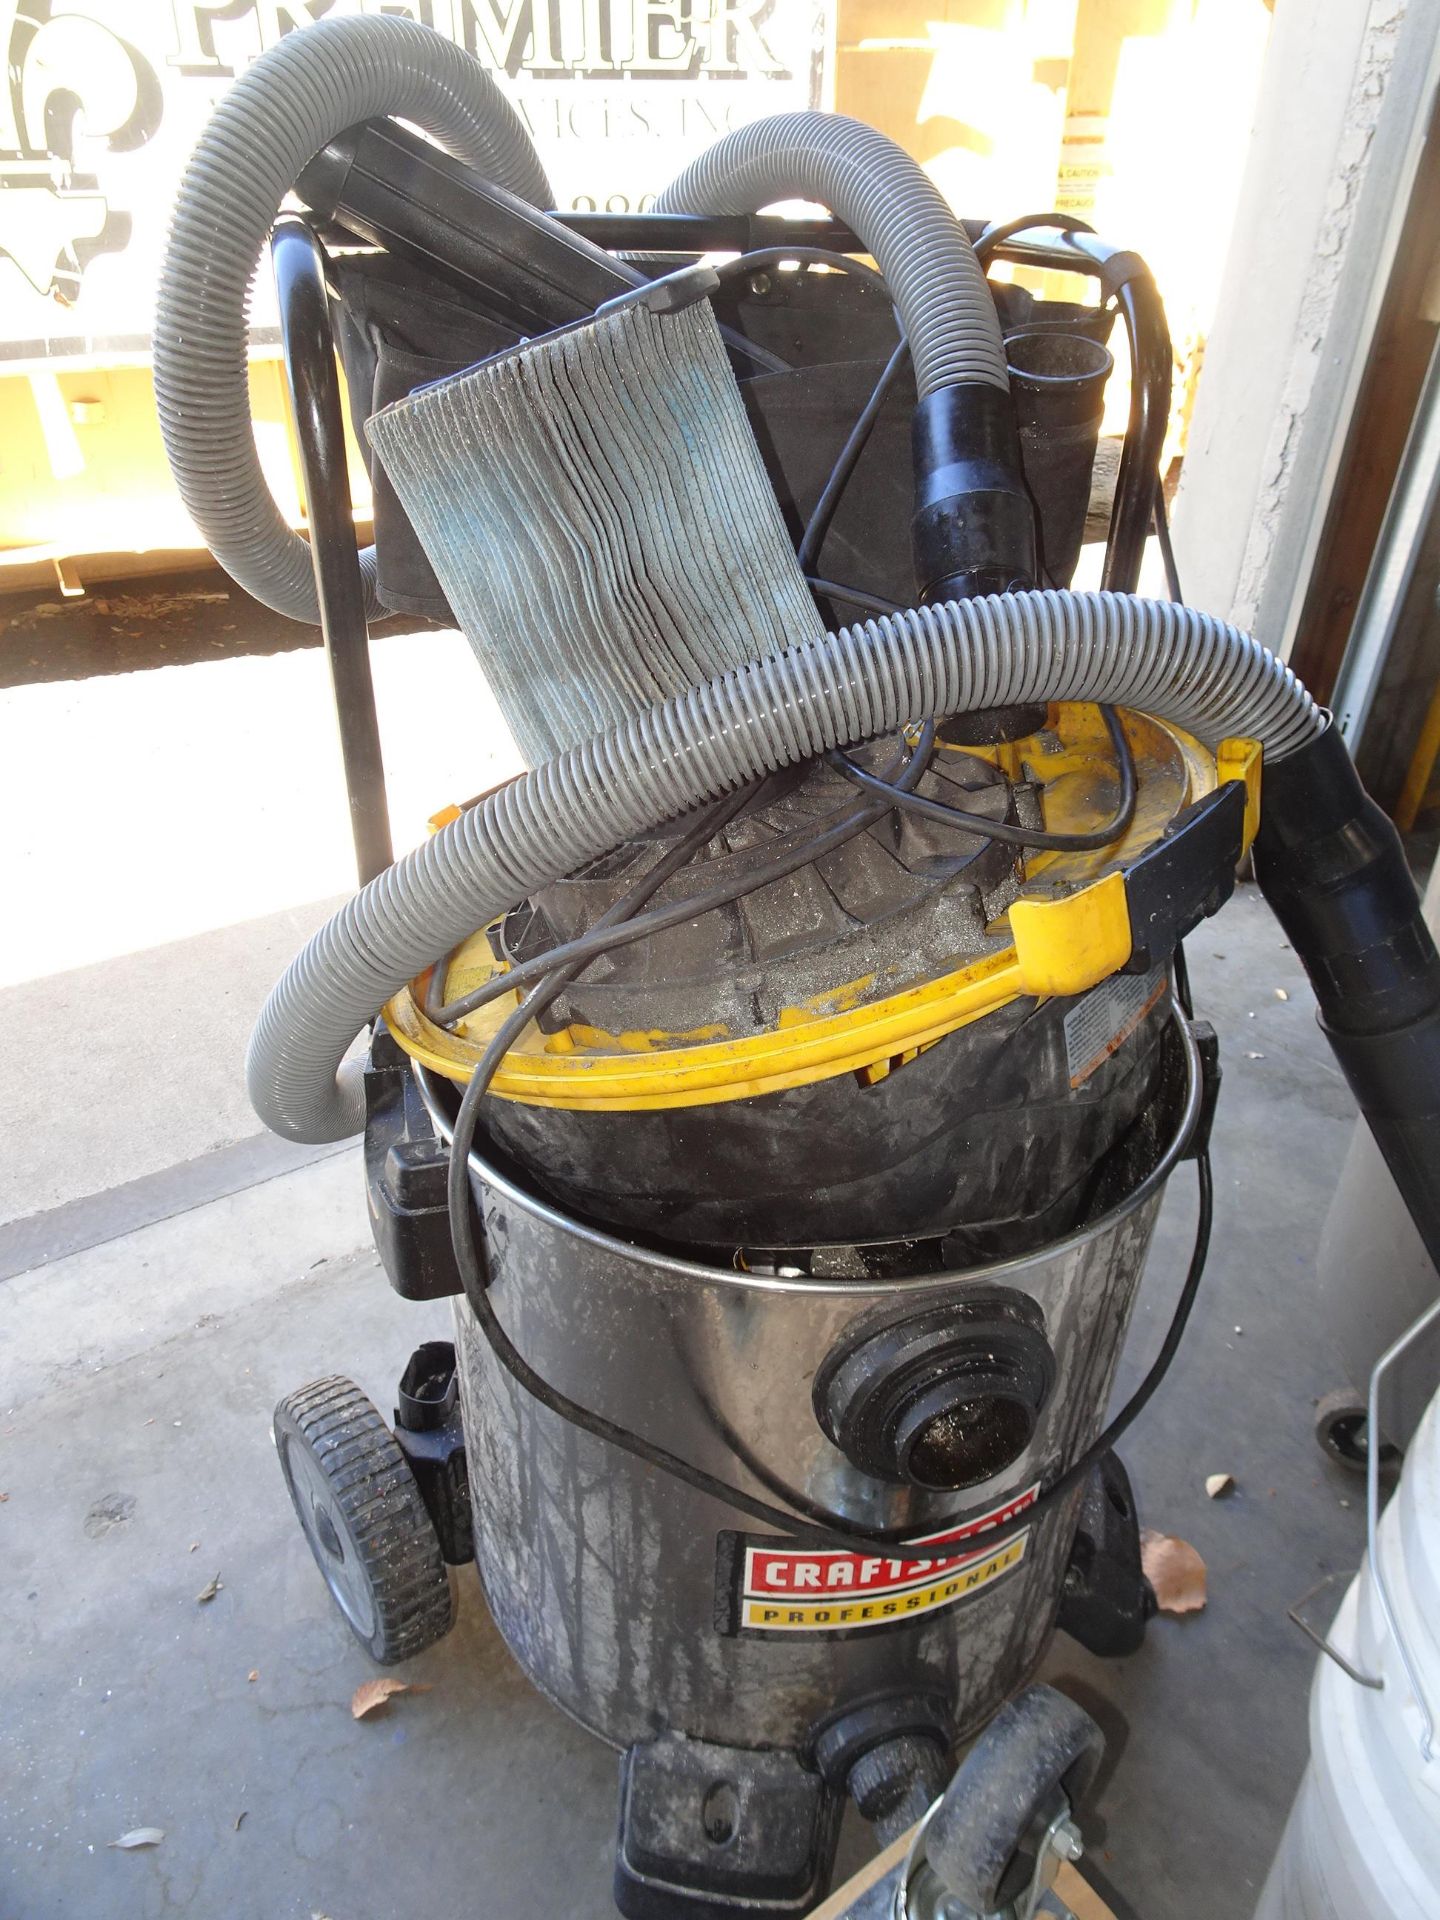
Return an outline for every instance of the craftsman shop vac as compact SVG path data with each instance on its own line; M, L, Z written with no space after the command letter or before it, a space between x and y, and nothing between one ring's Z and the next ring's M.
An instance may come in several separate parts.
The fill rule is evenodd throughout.
M1098 1653L1134 1650L1150 1609L1130 1488L1113 1446L1160 1383L1196 1297L1209 1227L1215 1040L1189 1010L1180 940L1226 900L1245 850L1315 982L1327 1031L1426 1235L1437 1240L1439 969L1392 829L1363 794L1329 718L1255 641L1199 611L1132 597L1157 493L1172 358L1158 295L1140 260L1058 215L966 226L894 143L855 121L815 112L762 121L719 140L640 216L560 215L523 128L488 73L452 44L405 19L329 20L285 36L223 96L183 178L154 330L156 400L177 485L221 564L263 603L325 632L363 887L297 956L259 1015L247 1067L255 1108L282 1137L316 1143L361 1134L373 1232L390 1282L408 1298L454 1297L455 1341L422 1345L399 1379L394 1430L347 1379L315 1380L277 1408L274 1436L295 1510L338 1607L378 1662L406 1660L452 1625L451 1566L474 1560L498 1631L536 1686L621 1755L615 1900L633 1920L802 1915L824 1892L847 1795L891 1838L926 1816L904 1881L907 1913L1022 1914L1081 1841L1074 1814L1099 1757L1099 1732L1075 1704L1030 1682L1058 1624ZM398 608L463 628L531 770L436 817L422 845L391 862L365 620ZM246 293L270 249L313 537L295 535L266 492L247 411ZM1106 1414L1162 1191L1183 1161L1199 1176L1198 1238L1170 1331L1133 1398ZM1127 332L1133 389L1100 593L1072 594L1114 327ZM355 553L335 349L374 488L375 546ZM985 275L997 257L1089 276L1093 303L1044 301ZM765 217L783 199L818 204L823 220Z

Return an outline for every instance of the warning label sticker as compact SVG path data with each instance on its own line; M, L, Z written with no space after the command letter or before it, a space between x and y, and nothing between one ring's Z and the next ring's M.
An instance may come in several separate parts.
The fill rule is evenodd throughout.
M728 1602L722 1626L733 1632L832 1634L896 1625L959 1603L993 1584L1024 1560L1030 1534L1027 1528L990 1547L982 1536L1023 1513L1037 1498L1038 1482L1002 1504L943 1532L918 1537L884 1554L865 1555L837 1550L778 1549L752 1537L730 1534L721 1537L721 1582Z
M1144 975L1114 975L1084 995L1066 1015L1063 1023L1070 1086L1077 1089L1121 1046L1166 991L1166 975L1163 967Z

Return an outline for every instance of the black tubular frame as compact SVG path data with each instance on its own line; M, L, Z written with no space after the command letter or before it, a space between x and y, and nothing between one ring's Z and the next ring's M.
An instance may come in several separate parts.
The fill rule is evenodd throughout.
M365 591L356 547L340 389L323 248L307 221L288 214L275 224L271 241L271 260L277 292L284 364L304 490L322 636L331 680L359 883L363 886L394 863L386 786L368 643Z
M324 248L310 221L289 213L273 229L271 252L280 306L282 347L306 498L323 637L331 676L359 878L362 885L393 862L384 772L369 655L364 592L356 550ZM1134 593L1153 517L1170 406L1172 367L1171 341L1159 293L1143 259L1088 232L1034 227L994 245L991 256L1034 268L1075 273L1099 280L1103 302L1114 300L1126 330L1132 367L1131 401L1102 571L1104 590ZM785 246L859 252L859 243L849 229L835 220L791 221L772 216L698 216L561 212L554 216L562 225L607 249L641 254L739 252ZM326 235L353 248L355 235L327 224ZM986 221L964 222L972 242L986 233Z

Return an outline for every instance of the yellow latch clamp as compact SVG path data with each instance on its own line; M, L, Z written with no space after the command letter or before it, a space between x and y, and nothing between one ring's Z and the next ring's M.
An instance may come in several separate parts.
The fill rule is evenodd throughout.
M1258 741L1236 737L1221 742L1216 752L1217 786L1214 794L1195 803L1188 811L1193 818L1171 830L1127 872L1114 871L1082 889L1050 898L1024 896L1011 904L1009 919L1023 992L1040 996L1068 997L1089 990L1130 962L1136 946L1136 918L1130 887L1153 859L1164 859L1171 868L1183 866L1183 851L1195 844L1198 854L1202 820L1212 820L1225 798L1225 787L1237 784L1244 788L1244 802L1238 852L1248 852L1259 826L1262 749ZM1220 848L1219 871L1213 841L1184 878L1188 885L1166 901L1177 924L1212 910L1233 886L1233 838Z

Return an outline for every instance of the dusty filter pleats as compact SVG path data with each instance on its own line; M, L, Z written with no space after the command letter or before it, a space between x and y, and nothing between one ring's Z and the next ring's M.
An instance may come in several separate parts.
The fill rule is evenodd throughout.
M388 407L366 428L526 757L533 764L646 706L724 669L822 632L741 404L713 314L703 301L670 315L631 306L505 353Z

